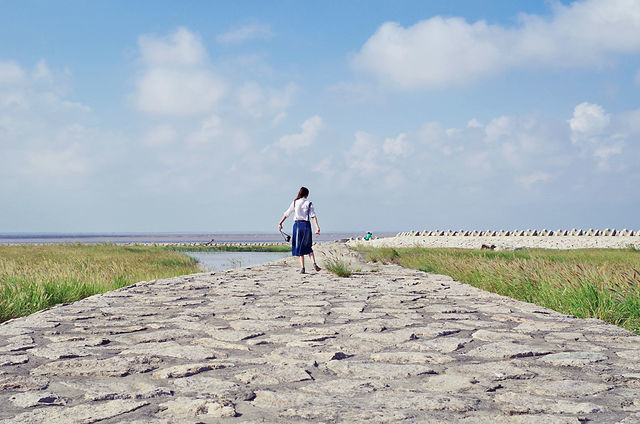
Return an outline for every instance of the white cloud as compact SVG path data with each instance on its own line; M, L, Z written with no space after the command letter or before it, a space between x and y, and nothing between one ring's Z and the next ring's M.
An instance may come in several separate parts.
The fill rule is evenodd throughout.
M281 111L288 108L291 104L295 96L299 90L298 86L294 83L288 83L283 89L279 90L269 89L267 95L267 100L266 104L267 108L271 111Z
M492 119L486 127L485 130L486 137L488 141L495 141L505 136L509 135L512 131L514 125L511 118L506 116L502 116L497 118Z
M32 73L33 79L37 81L43 81L47 83L53 83L54 78L52 72L48 67L45 60L41 59L36 65Z
M401 133L395 138L386 138L383 145L383 152L393 158L404 157L408 155L410 150L409 144L406 140L406 133Z
M205 48L200 37L184 27L180 27L167 36L160 37L153 35L141 35L138 39L138 45L142 62L146 65L187 66L200 65L206 61L208 56Z
M221 43L237 43L255 39L263 39L265 40L273 38L274 34L270 26L266 24L253 23L238 27L221 34L216 37L217 41Z
M67 71L50 70L45 60L40 60L31 69L13 61L0 63L0 149L0 181L9 178L22 186L50 191L55 189L55 182L65 186L72 181L76 184L83 184L83 177L94 174L118 147L120 139L119 134L110 134L98 127L89 107L79 102L68 99L65 95Z
M430 122L423 124L419 132L419 138L423 143L431 145L436 145L440 144L443 137L445 133L444 130L439 122Z
M483 126L483 124L476 119L474 118L467 122L467 127L472 128L482 128Z
M572 132L572 142L576 143L588 138L591 142L596 141L595 137L603 132L610 122L610 115L605 113L604 109L600 105L583 102L574 108L573 116L568 122Z
M397 23L390 22L384 23L366 43L354 58L353 63L356 68L372 72L382 80L390 82L398 87L407 89L416 86L436 86L459 80L464 81L477 76L491 74L500 64L500 50L492 40L501 38L503 31L489 26L483 21L470 25L460 18L443 19L439 16L419 23L405 29Z
M195 146L200 146L212 143L215 139L223 134L222 121L220 117L214 114L203 121L197 131L191 134L188 138L188 143Z
M326 177L331 177L336 174L336 170L334 166L333 161L329 158L325 158L313 166L312 170L317 173L318 173Z
M528 175L518 178L518 182L527 189L531 189L534 184L545 182L548 181L552 178L551 174L542 171L538 171Z
M603 160L605 160L612 155L620 154L622 151L623 143L620 142L610 146L604 146L599 148L595 150L594 156Z
M278 112L280 113L276 114L272 120L272 124L274 125L277 125L283 121L289 115L285 112Z
M11 61L5 62L0 62L0 87L7 85L19 85L24 83L26 79L25 73L18 63Z
M90 163L86 155L82 152L79 144L73 144L62 150L41 150L29 152L27 156L26 166L21 171L26 174L36 175L42 177L62 177L76 175L87 174L90 170Z
M147 131L143 138L144 144L154 147L163 147L171 144L175 140L176 134L175 129L171 126L166 124L162 124L154 127Z
M148 113L164 115L190 115L206 113L218 102L225 92L225 86L211 72L201 69L180 70L172 69L157 68L148 70L137 83L136 104L140 110Z
M146 35L139 37L138 42L143 70L136 80L136 89L133 95L133 102L139 110L150 114L183 116L204 114L211 111L226 92L226 85L210 68L205 48L199 37L184 28L179 28L167 37L161 37Z
M298 91L298 86L291 82L281 89L264 88L254 81L243 83L236 91L236 99L240 110L249 115L258 118L266 115L273 118L274 123L279 122L286 117L286 109L290 106L295 95Z
M624 142L619 141L611 144L605 145L598 147L594 150L593 156L598 159L598 169L602 171L610 171L614 169L614 165L612 163L611 157L615 155L619 155L623 152Z
M310 146L316 139L320 130L323 128L324 124L322 118L316 115L305 120L301 126L301 133L283 135L276 144L278 146L289 152L305 147Z
M363 131L359 131L355 133L355 139L351 148L346 154L347 166L361 176L365 177L370 176L374 176L380 168L377 162L378 148L372 135Z
M372 73L380 80L402 89L410 89L416 87L437 87L463 83L518 67L550 67L603 66L608 64L611 57L618 55L632 54L640 51L640 3L632 0L587 0L575 2L567 6L554 2L551 17L521 14L518 27L507 27L488 24L484 21L469 23L460 17L446 18L438 16L417 23L406 28L394 22L387 22L381 25L354 56L352 62L354 68Z

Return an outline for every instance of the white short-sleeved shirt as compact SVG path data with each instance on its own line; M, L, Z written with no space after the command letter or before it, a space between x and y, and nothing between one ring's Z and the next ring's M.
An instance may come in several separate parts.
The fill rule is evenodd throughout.
M291 203L289 207L284 213L284 217L289 217L294 212L294 220L307 220L312 217L316 217L315 210L313 204L309 200L305 198L301 198Z

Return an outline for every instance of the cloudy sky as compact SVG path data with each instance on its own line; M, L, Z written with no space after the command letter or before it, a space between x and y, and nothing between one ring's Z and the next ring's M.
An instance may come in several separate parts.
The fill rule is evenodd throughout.
M229 2L189 1L0 1L0 232L272 232L300 185L309 187L323 231L402 231L411 229L608 227L640 229L640 0L524 1L349 1L345 2L253 1Z

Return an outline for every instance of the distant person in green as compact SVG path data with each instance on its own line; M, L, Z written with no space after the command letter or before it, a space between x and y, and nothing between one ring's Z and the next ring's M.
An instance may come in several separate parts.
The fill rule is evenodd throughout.
M278 223L278 228L281 232L283 223L293 212L294 216L294 221L292 237L292 255L300 257L301 273L304 274L305 270L304 256L307 255L312 259L315 271L320 271L320 267L317 264L312 248L312 232L310 220L313 219L316 229L316 234L320 234L320 229L313 204L308 200L309 190L305 187L301 187L296 197L288 208L284 213L282 220Z

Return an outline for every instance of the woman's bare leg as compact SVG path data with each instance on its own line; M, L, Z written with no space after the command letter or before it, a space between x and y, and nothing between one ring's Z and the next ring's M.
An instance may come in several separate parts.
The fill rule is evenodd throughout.
M309 255L313 262L314 268L317 271L321 270L320 269L316 262L315 256L313 252L312 251Z
M304 259L304 255L302 255L299 257L300 259L301 268L304 268L305 266Z

